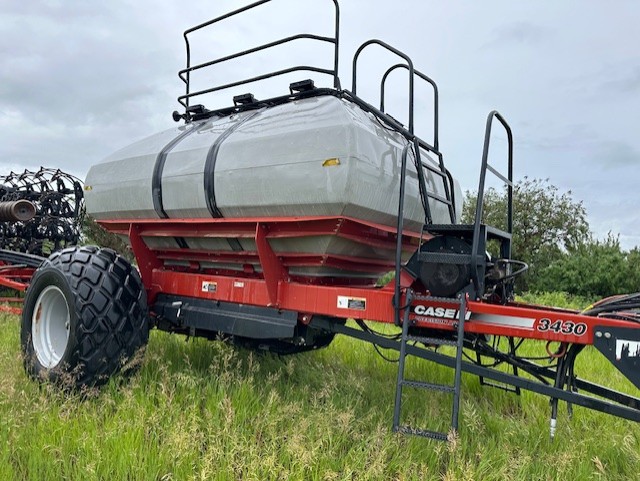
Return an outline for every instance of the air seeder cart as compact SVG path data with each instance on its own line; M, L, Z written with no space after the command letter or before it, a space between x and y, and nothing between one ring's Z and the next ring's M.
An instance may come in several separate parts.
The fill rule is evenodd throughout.
M268 8L270 0L262 0L185 31L188 64L179 74L187 89L179 99L185 111L173 113L175 120L184 124L126 147L90 169L85 186L87 211L106 229L127 239L136 257L138 270L110 250L87 247L67 249L53 255L37 271L27 292L22 327L22 341L27 369L34 375L56 380L73 378L77 386L102 384L147 342L149 328L214 339L224 337L247 347L291 354L327 346L337 333L400 351L393 430L444 440L448 434L405 426L399 422L403 387L452 393L452 428L457 430L461 372L477 375L483 384L499 383L518 393L523 388L552 398L552 436L559 400L640 422L640 399L579 379L573 370L577 354L592 344L640 389L640 294L607 299L584 313L513 303L514 278L527 268L511 258L512 221L512 134L507 121L495 111L488 114L474 225L460 224L461 190L442 160L438 138L438 91L434 81L415 68L409 56L380 40L367 41L354 53L351 90L342 88L339 76L339 5L334 0L335 30L330 36L302 33L203 63L191 64L191 36L245 12ZM193 88L194 76L233 60L301 40L321 42L333 48L333 67L296 66L199 90ZM250 93L233 96L233 106L212 110L191 102L197 97L298 71L319 73L332 77L332 87L317 87L311 79L292 83L283 96L260 100ZM358 97L358 60L363 52L375 49L389 51L400 59L381 77L379 105L375 106ZM481 223L486 174L493 174L505 183L508 192L507 229L503 231ZM454 368L456 381L451 386L404 378L404 362L407 354ZM420 138L414 132L414 83L424 81L433 88L434 132L430 142ZM405 126L385 112L385 89L388 77L398 71L408 74L408 122ZM508 136L508 166L504 173L488 162L490 133L497 120ZM544 341L552 364L538 365L519 353L524 340ZM372 322L401 326L396 336L374 332ZM379 287L375 282L388 271L396 272L392 281ZM490 244L498 247L494 255L486 253ZM509 372L497 368L500 364L512 367ZM344 324L354 318L358 327Z

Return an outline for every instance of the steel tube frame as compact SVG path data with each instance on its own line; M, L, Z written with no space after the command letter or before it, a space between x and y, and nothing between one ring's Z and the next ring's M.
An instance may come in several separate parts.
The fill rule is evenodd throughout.
M185 94L177 98L179 103L188 109L190 98L261 80L296 71L309 71L331 75L333 79L333 86L337 89L341 88L338 72L339 62L339 40L340 12L338 0L332 0L335 10L334 37L330 37L308 34L300 34L291 36L220 58L193 66L191 64L191 47L188 35L192 33L272 1L273 0L261 0L232 11L186 30L183 34L186 50L186 68L179 71L178 76L185 84ZM249 79L245 79L206 89L195 92L190 92L190 78L191 72L273 47L301 39L310 39L334 44L334 52L333 69L325 69L308 66L297 66L257 76Z
M591 392L590 387L594 387L593 394L601 396L607 394L609 399L615 399L620 395L637 407L630 407L577 393L569 391L536 381L468 362L462 360L461 365L462 371L533 392L581 406L630 420L640 422L640 399L629 396L597 385L582 381L579 385L586 391ZM401 342L359 330L323 319L313 320L312 325L325 330L368 342L387 349L399 351ZM405 353L455 369L456 358L427 349L415 346L407 345Z

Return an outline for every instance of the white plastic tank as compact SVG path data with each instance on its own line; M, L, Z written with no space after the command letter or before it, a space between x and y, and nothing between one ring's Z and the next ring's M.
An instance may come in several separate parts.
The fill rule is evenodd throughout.
M86 178L86 211L98 220L109 219L248 217L343 216L390 226L396 226L399 192L401 153L407 142L403 136L385 126L376 118L349 101L330 95L323 95L191 123L149 137L118 151L90 169ZM391 260L394 252L375 249L330 236L312 238L286 239L271 242L275 251L326 254L334 253ZM412 158L408 163L405 205L405 228L419 232L424 220L415 165ZM229 242L222 239L186 238L187 246L194 249L230 250ZM433 223L451 223L448 208L444 203L429 199ZM424 169L429 191L445 198L444 179ZM177 247L173 239L145 239L151 247ZM456 213L461 211L462 192L455 181ZM256 250L252 240L237 239L244 250ZM319 275L335 275L332 269L315 269L313 273ZM421 151L422 160L430 159L426 151ZM308 268L301 273L312 273Z

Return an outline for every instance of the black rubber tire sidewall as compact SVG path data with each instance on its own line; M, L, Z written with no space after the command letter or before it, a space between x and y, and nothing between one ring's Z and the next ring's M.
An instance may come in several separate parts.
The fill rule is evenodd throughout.
M79 388L104 384L147 344L149 332L148 313L146 294L138 273L126 260L110 249L102 249L92 246L65 249L54 254L37 270L27 291L23 313L21 338L23 355L26 369L32 376ZM39 295L48 285L55 285L63 292L68 304L70 316L70 332L66 349L58 365L50 369L43 367L35 355L31 335L33 310Z
M76 337L77 316L73 307L73 293L65 276L60 270L48 263L44 263L36 272L32 278L24 302L21 329L21 343L25 367L28 373L34 377L44 380L58 381L69 367L77 365L77 361L72 358L74 354L72 347L77 344ZM69 337L65 351L58 365L50 369L43 366L38 359L32 341L32 319L37 299L45 288L52 285L58 287L62 292L69 308L70 324L69 331Z

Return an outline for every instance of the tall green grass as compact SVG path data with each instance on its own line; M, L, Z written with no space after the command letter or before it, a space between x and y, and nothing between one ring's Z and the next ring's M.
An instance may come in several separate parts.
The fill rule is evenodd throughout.
M517 297L518 301L539 305L571 309L582 310L599 299L597 298L591 298L573 295L563 292L543 292L537 293L527 292Z
M520 397L494 389L480 387L477 378L464 374L460 436L449 444L391 433L396 365L382 360L370 345L346 338L338 338L326 349L290 357L255 354L223 344L153 332L141 370L127 380L120 375L103 388L80 396L29 380L23 372L19 350L19 325L17 317L0 314L0 480L289 480L410 480L511 480L638 479L640 468L640 428L634 423L576 407L573 419L569 419L563 402L556 441L550 442L548 432L549 400L527 392ZM406 405L407 421L419 427L442 427L448 423L450 399L407 390ZM587 349L578 365L578 373L590 372L595 380L614 387L630 389L629 383L595 351ZM409 360L408 376L436 381L450 381L452 374L448 369L422 361Z

